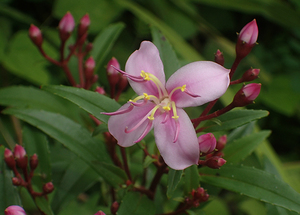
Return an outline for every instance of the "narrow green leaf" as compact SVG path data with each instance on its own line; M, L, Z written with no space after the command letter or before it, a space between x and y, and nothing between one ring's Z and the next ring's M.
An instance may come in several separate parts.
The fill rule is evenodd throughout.
M217 119L222 123L216 125L216 124L210 121L204 124L206 125L203 126L207 127L204 132L212 132L226 130L234 129L235 128L255 120L268 116L269 112L264 110L234 110L226 113L216 118Z
M108 26L107 28L106 28L94 39L93 44L93 48L91 52L91 54L94 58L97 63L95 70L96 71L98 71L98 69L103 67L103 62L118 37L125 26L123 23L119 23Z
M171 198L178 185L181 180L183 173L183 171L182 170L178 170L170 169L168 173L168 178L167 193L167 197L170 198Z
M44 214L50 215L54 215L51 208L48 199L47 201L45 197L36 197L35 200L35 202L37 206L40 210L44 212Z
M147 155L144 160L143 167L143 168L147 168L150 164L156 161L157 160Z
M146 196L139 194L141 193L132 192L128 192L124 197L122 201L118 210L118 215L142 215L140 214L147 215L154 215L155 213L155 206L153 202L149 200Z
M158 49L160 53L160 57L163 63L164 67L164 71L166 76L166 80L176 71L180 68L179 63L176 55L173 49L173 48L167 39L161 32L157 27L151 26L151 32L153 40L153 42L156 46Z
M17 190L15 186L13 186L12 181L12 177L14 177L14 176L11 170L7 167L5 162L4 161L4 152L5 148L4 146L0 146L0 210L1 212L5 210L8 206L13 205L21 205L21 201Z
M199 186L200 185L199 182L200 179L197 167L196 165L193 165L184 170L184 184L185 194L186 194L190 193L193 189L197 189Z
M124 171L118 168L111 164L111 159L109 158L105 148L104 143L100 143L95 140L87 130L80 125L69 119L59 114L39 110L29 109L24 109L11 108L2 112L5 114L9 114L14 115L19 118L25 121L38 128L53 138L57 140L70 150L76 154L81 158L88 164L101 176L109 183L114 186L116 186L121 183L123 183L126 178Z
M235 192L252 197L261 201L269 203L300 213L300 202L298 201L300 198L300 194L293 190L289 185L272 174L261 170L250 167L242 166L237 166L226 164L221 169L217 170L206 168L199 169L201 174L200 181Z
M237 163L243 160L253 152L259 144L260 144L270 135L271 131L261 131L256 133L248 135L236 140L233 142L227 145L224 149L225 158L228 163Z
M108 122L109 116L100 113L103 112L109 112L116 111L120 106L116 101L98 93L82 89L72 87L62 86L51 85L49 86L43 86L42 89L44 90L52 93L59 96L72 102L89 113L93 115L100 120L106 123Z
M100 134L104 132L108 132L108 129L107 124L100 124L100 125L96 127L92 135L93 136L98 136L96 135Z

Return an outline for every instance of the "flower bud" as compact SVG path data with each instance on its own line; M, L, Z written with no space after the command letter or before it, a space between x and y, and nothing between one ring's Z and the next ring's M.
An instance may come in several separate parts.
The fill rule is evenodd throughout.
M90 19L88 14L87 14L83 16L80 21L78 28L78 38L82 37L86 32L87 34L88 28L90 25Z
M250 22L245 26L243 28L239 34L238 39L236 46L236 53L239 58L243 58L249 54L252 49L255 45L257 40L258 34L258 28L255 18L254 20Z
M105 93L105 91L103 87L101 87L97 86L95 90L97 92L100 94L104 95Z
M17 144L16 145L14 149L14 156L16 160L17 165L22 169L26 168L27 166L28 160L27 155L25 149L21 146Z
M17 186L21 185L22 181L17 177L13 177L12 180L12 184L16 186Z
M37 154L33 154L30 158L30 167L32 171L35 170L38 165L38 158Z
M260 92L261 88L261 84L253 83L249 84L244 86L238 91L233 100L233 104L237 107L242 107L252 103L256 99Z
M106 215L104 212L100 211L98 211L98 212L93 215Z
M214 61L222 66L224 66L224 57L222 52L218 49L216 53L215 52L215 56Z
M205 161L207 162L205 163L207 167L208 166L210 168L214 169L218 169L226 163L226 160L222 158L217 156L214 156L212 157Z
M93 46L93 44L92 43L88 43L85 48L85 52L88 53L92 50Z
M63 42L67 40L70 36L73 31L75 26L75 22L73 17L70 12L67 12L64 17L60 20L58 28L59 28L60 37Z
M243 82L248 82L256 79L256 77L257 79L260 71L260 69L250 69L248 70L243 74L242 79Z
M32 24L31 25L29 29L29 36L32 41L36 46L41 47L41 46L43 42L43 38L41 32L39 28Z
M223 150L226 145L227 141L227 135L224 135L220 137L219 138L216 145L216 149L219 151Z
M92 56L88 58L85 63L85 74L86 80L91 80L93 77L94 70L95 66L95 62Z
M5 215L26 215L26 213L22 207L16 205L12 205L12 206L7 207L4 212Z
M7 165L10 169L13 169L14 168L16 164L15 159L12 152L9 149L5 148L4 153L4 159Z
M46 194L50 193L54 190L54 186L52 182L47 182L49 183L44 184L43 188L43 192Z
M203 135L202 135L198 137L198 141L199 145L200 153L204 153L207 154L213 151L214 151L214 150L216 146L216 140L213 134L212 133L208 133Z
M116 58L113 57L108 63L107 66L107 75L110 86L114 86L119 82L120 78L119 73L116 69L120 69L120 67L119 63Z
M119 208L119 203L116 201L114 201L111 206L111 213L114 215L116 214Z

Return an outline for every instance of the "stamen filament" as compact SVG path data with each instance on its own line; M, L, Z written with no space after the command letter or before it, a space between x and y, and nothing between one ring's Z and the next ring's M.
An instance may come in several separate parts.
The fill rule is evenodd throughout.
M148 133L151 129L152 128L153 120L149 120L147 126L139 138L135 141L133 142L135 143L140 142Z
M129 103L135 106L140 107L146 104L148 100L145 98L144 98L143 102L134 102L133 100L129 100Z
M110 116L122 114L129 112L133 109L133 107L135 106L131 105L127 108L122 110L119 110L115 112L109 112L111 113L104 112L102 112L100 113L106 115Z
M128 127L125 128L125 133L130 133L135 130L146 120L147 120L147 119L149 115L152 110L148 112L136 125L132 128L128 130Z
M142 77L138 76L134 76L127 73L119 69L112 65L111 65L112 67L126 77L127 77L133 81L138 82L145 82L145 81Z
M173 142L174 144L178 139L178 137L180 128L180 124L178 120L176 118L175 122L176 128L175 136Z
M157 77L150 73L147 74L149 75L151 80L157 85L158 89L160 89L163 93L164 96L168 96L168 94L165 88L165 87L160 81Z
M173 114L172 118L176 120L180 117L177 115L177 113L176 106L174 101L171 102L172 106Z

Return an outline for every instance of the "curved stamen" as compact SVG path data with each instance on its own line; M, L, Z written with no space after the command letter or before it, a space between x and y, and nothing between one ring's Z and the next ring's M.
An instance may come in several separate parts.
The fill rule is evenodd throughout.
M170 99L175 91L180 89L183 93L184 92L190 96L195 97L201 97L201 96L194 94L188 90L187 91L186 85L181 86L183 87L177 87L173 89L169 95L169 97Z
M156 84L159 89L160 87L160 89L162 92L164 96L168 96L168 94L165 88L165 87L157 77L150 73L147 74L149 75L151 80Z
M122 114L129 112L133 109L133 107L135 106L131 105L127 108L122 110L117 110L119 111L109 113L105 112L101 112L101 114L107 115L110 116Z
M175 136L173 142L174 144L178 139L178 137L180 128L180 124L178 120L176 118L175 121L176 129Z
M176 120L180 117L177 115L177 113L176 106L174 101L171 102L172 106L173 114L172 118Z
M128 102L133 105L139 107L143 106L143 105L147 104L147 100L148 101L145 97L143 101L144 102L134 102L133 100L129 100Z
M202 96L198 95L192 93L186 89L183 91L190 96L195 97L200 97Z
M133 142L135 143L140 142L148 133L151 129L152 128L153 120L149 120L149 121L146 128L145 129L139 138L135 141Z
M127 77L133 81L138 82L145 82L145 81L142 77L138 76L134 76L127 73L119 69L112 65L111 65L112 67L126 77Z
M160 123L165 124L170 117L170 112L168 111L166 112L165 113L165 117L163 121Z

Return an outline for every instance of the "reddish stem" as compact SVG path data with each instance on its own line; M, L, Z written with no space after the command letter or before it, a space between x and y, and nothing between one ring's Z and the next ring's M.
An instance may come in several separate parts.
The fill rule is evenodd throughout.
M132 181L132 179L128 165L127 157L126 155L126 151L124 147L120 147L121 153L122 156L124 169L127 175L129 180Z

